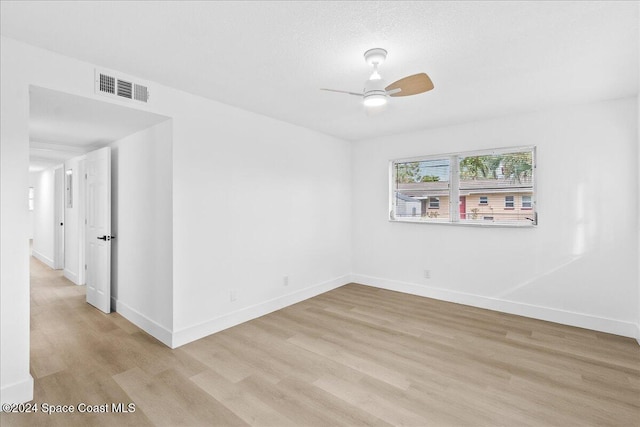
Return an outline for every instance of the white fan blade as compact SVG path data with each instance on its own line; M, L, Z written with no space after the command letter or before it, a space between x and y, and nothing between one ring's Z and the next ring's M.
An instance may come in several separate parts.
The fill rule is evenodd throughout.
M319 90L334 92L340 93L344 93L348 94L362 97L364 95L361 93L350 92L348 91L338 90L323 88L322 88Z

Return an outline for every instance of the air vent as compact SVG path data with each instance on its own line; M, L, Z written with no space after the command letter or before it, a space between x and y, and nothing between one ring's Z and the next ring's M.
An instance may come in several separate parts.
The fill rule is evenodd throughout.
M149 94L146 86L135 84L134 87L134 99L139 101L146 102L148 101Z
M110 76L100 73L99 78L99 90L106 93L115 94L115 78L111 76Z
M143 102L147 103L149 99L149 91L147 86L137 83L96 70L96 82L95 87L96 93Z
M132 83L118 79L117 83L117 95L125 98L132 99Z

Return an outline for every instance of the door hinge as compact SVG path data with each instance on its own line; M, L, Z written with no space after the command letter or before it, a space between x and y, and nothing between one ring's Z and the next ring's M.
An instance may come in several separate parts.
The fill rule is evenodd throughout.
M87 270L87 264L85 264L84 267L85 270Z

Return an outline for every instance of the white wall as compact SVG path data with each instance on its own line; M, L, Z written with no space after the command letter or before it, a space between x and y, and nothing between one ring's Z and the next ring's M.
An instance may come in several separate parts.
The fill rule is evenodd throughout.
M55 219L54 213L55 209L55 171L53 168L42 171L35 176L34 191L33 232L33 256L48 265L49 267L54 268L55 249L54 245Z
M180 110L174 117L174 346L181 344L348 282L350 270L350 147L348 143L301 128L217 104L193 99L192 103L180 102ZM283 286L284 275L289 276L289 286ZM238 300L230 301L230 292L235 292Z
M637 215L634 209L637 204L637 100L630 98L594 104L575 106L357 142L353 151L354 201L354 280L362 283L601 330L635 337L638 314ZM539 227L525 229L472 227L432 224L392 223L388 221L388 160L396 158L518 145L537 145L537 170ZM431 279L423 279L423 269L431 269Z
M25 188L29 187L28 172L29 155L28 146L28 88L16 78L19 73L14 51L1 38L0 51L0 140L0 236L0 343L0 402L17 402L30 400L33 395L33 380L29 372L29 288L28 199L25 195ZM13 63L13 70L6 66L9 63Z
M173 321L173 308L172 219L172 126L169 120L126 137L112 144L112 234L117 238L111 241L112 251L112 299L116 310L166 343L170 345Z

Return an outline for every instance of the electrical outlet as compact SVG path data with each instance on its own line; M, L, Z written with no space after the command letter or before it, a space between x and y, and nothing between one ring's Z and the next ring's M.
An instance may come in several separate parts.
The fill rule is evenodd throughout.
M289 284L289 276L285 275L284 277L283 275L283 284L284 286L288 286Z
M231 290L230 292L229 299L230 297L230 302L233 302L237 300L237 294L235 290Z
M425 279L429 279L431 278L431 274L430 270L426 269L423 271L423 275Z

